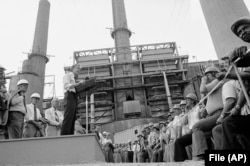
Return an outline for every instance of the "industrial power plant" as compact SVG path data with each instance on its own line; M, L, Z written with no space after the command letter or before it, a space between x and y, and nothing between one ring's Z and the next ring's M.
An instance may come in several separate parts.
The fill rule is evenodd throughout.
M127 2L123 0L112 0L113 27L110 32L110 36L114 41L114 46L107 48L100 48L85 50L75 50L73 53L73 62L71 66L65 66L63 70L67 73L75 64L80 67L78 76L75 82L79 82L87 78L95 80L95 87L78 95L76 116L80 123L81 127L85 128L86 135L82 137L67 136L60 137L30 139L28 140L13 141L13 146L11 140L0 142L1 149L11 147L9 152L16 156L19 148L23 148L27 147L28 156L35 152L39 154L38 156L44 155L48 157L51 152L55 157L44 162L36 157L31 160L25 159L23 164L59 164L63 163L70 164L80 163L84 161L89 162L104 161L103 148L102 150L96 137L93 132L96 126L100 126L101 131L110 131L110 137L114 143L121 144L129 141L136 141L139 134L146 124L157 123L171 120L171 110L174 106L184 100L186 95L191 93L196 95L199 101L201 99L200 90L201 80L206 67L210 66L222 68L220 62L222 57L226 55L228 51L245 44L234 35L229 28L232 22L239 18L250 14L242 0L208 0L200 0L201 7L219 60L196 62L189 63L190 54L180 54L176 41L170 41L137 45L130 45L130 37L134 35L128 27L129 21L126 16L125 3ZM39 93L42 99L37 106L40 110L48 109L47 102L51 102L54 99L47 99L43 98L44 94L46 64L50 63L47 53L47 49L50 13L51 8L49 0L40 0L37 15L35 31L31 53L28 54L28 58L23 61L21 71L17 74L10 77L9 90L15 90L19 80L24 79L29 82L29 88L25 96L30 96L34 93ZM13 160L8 158L4 152L0 152L0 164L16 164L22 160L23 155ZM78 153L91 153L83 158L75 155L74 150ZM57 151L51 150L54 142L57 147L61 147ZM32 147L38 146L42 149L39 153ZM26 103L31 103L31 98L25 97ZM0 67L0 75L3 76L4 68ZM60 100L61 110L63 113L63 100ZM63 145L68 148L69 154L63 149ZM60 159L64 153L69 155L63 159ZM80 150L79 146L88 148ZM230 16L224 14L231 12ZM5 79L1 76L0 81Z

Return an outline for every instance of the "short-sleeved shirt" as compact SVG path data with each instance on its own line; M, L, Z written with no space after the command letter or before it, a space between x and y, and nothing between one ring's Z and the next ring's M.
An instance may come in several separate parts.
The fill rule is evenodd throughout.
M207 113L210 115L214 113L215 111L223 108L222 95L222 87L220 87L208 96L206 106ZM216 79L211 82L211 83L215 84L215 86L219 83L217 79ZM208 93L209 92L213 89L208 89ZM217 83L217 84L214 83L218 82ZM210 88L215 88L213 87L212 87Z
M231 98L233 98L237 100L239 96L240 90L241 90L239 82L234 80L231 80L227 82L223 85L222 98L223 96L223 104L225 104L226 100L226 99ZM244 115L248 115L250 114L250 110L249 107L247 103L245 103L241 108L241 112L240 114L244 116Z
M72 72L68 72L70 73L65 74L63 78L63 87L64 93L68 91L71 92L76 92L75 88L70 88L72 89L68 88L73 84L75 84L74 74Z
M240 88L239 83L238 85L238 81L234 80L230 80L224 84L222 88L222 101L224 106L225 104L227 99L229 98L233 98L237 100L239 96Z

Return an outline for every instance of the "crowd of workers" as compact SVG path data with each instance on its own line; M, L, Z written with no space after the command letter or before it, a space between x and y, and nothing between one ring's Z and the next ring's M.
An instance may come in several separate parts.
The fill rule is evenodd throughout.
M250 76L250 51L248 51L246 46L242 46L236 48L220 59L224 62L224 69L219 69L213 66L207 67L205 71L205 76L201 79L200 91L202 98L199 102L195 94L188 94L182 102L175 105L170 111L171 114L168 120L153 124L146 124L137 136L137 140L133 142L129 141L121 144L112 144L111 140L103 142L101 133L98 133L100 141L104 148L107 162L179 162L187 160L204 160L205 151L209 149L222 150L250 150L250 131L246 128L249 124L250 120L250 109L249 90L250 86L249 82ZM235 21L231 28L234 34L246 42L250 44L250 18L243 18ZM109 135L104 131L105 138Z
M113 144L109 132L100 133L100 127L96 126L94 131L97 135L105 153L106 162L167 162L191 160L204 160L205 150L210 149L222 150L239 149L250 149L250 131L244 128L249 125L250 119L249 98L250 78L249 61L250 54L247 50L247 46L241 46L233 50L221 59L225 63L223 71L213 66L207 67L205 71L205 76L201 79L200 91L202 99L199 101L196 95L191 93L185 96L185 100L183 100L170 109L170 116L168 120L153 124L146 124L137 136L138 140L120 144ZM29 84L27 80L23 79L19 80L17 84L17 90L8 93L3 85L1 85L1 103L7 103L8 117L3 113L4 109L1 105L1 120L2 130L5 131L5 138L10 139L33 137L68 135L76 133L85 134L84 130L76 119L76 106L77 100L75 88L80 84L75 82L74 75L78 70L73 65L72 72L66 74L63 81L65 92L64 104L66 109L64 115L57 109L58 103L58 99L52 99L52 107L45 111L41 111L36 107L41 97L38 93L31 94L31 104L25 104L25 97ZM231 28L234 34L247 43L250 43L250 18L243 18L235 21Z

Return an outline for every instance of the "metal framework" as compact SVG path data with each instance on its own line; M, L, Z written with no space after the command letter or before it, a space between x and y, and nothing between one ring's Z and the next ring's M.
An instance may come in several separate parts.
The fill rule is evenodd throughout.
M150 44L140 45L136 45L128 47L110 48L106 48L90 50L76 51L74 53L74 59L76 60L81 56L87 56L104 55L110 55L115 54L115 53L120 51L121 50L128 50L128 53L136 53L144 51L152 50L163 49L172 49L173 51L173 53L177 54L177 47L175 42L168 42L166 43L158 43Z
M175 42L169 42L165 43L159 43L140 45L136 45L128 47L108 48L90 50L78 51L74 51L74 63L80 63L81 71L78 80L82 79L87 75L90 77L95 77L97 81L104 86L96 88L98 93L103 92L108 93L107 98L103 98L95 97L94 106L98 106L98 100L104 100L110 103L104 105L108 107L98 108L99 112L103 112L98 116L94 117L95 123L100 123L98 121L111 115L107 113L113 110L112 116L116 118L112 120L119 120L119 116L116 116L121 113L117 111L117 104L118 100L115 96L111 101L109 96L113 96L117 91L139 90L143 90L143 94L140 100L144 103L145 107L150 107L154 113L157 112L154 107L161 105L158 113L151 116L153 117L163 115L166 110L172 107L172 105L183 98L183 95L176 95L177 93L173 93L173 88L180 88L189 82L186 78L187 69L185 67L189 55L179 56L176 44ZM115 74L115 70L118 66L123 67L127 65L139 65L139 71L127 73ZM129 61L117 62L115 59L116 54L125 54L129 56L136 54L137 58ZM130 85L121 85L116 82L121 79L132 79L130 80L140 79L140 81ZM83 103L79 104L79 108L85 110L87 102L84 103L84 98ZM157 91L158 87L164 87L165 89L161 88L160 92L161 94L154 93L153 91ZM154 96L160 96L165 96L162 98L151 98ZM147 118L151 113L144 112ZM98 72L105 72L107 74L98 74ZM86 114L84 119L88 120L88 115ZM108 82L109 86L104 85ZM90 56L99 56L95 58ZM153 70L149 68L153 66ZM125 94L119 97L124 97ZM65 67L66 70L69 67ZM111 71L108 73L105 71ZM84 111L82 111L84 116Z

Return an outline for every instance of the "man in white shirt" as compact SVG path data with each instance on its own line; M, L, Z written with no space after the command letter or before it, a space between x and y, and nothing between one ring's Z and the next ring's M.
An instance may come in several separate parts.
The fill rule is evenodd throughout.
M64 96L64 118L62 123L61 134L62 135L73 135L74 133L74 129L76 116L77 100L77 96L75 87L76 87L83 82L76 83L75 78L77 76L80 69L79 65L73 65L71 68L70 72L66 73L63 78Z
M31 96L31 103L26 106L27 110L26 116L24 118L25 123L24 127L23 136L25 138L32 137L36 137L45 136L44 129L44 124L42 123L47 123L47 122L41 115L40 111L37 107L37 105L40 99L40 95L37 93L33 93Z
M26 106L27 110L27 113L24 119L25 123L26 122L30 120L34 120L37 121L42 118L40 111L37 107L37 105L40 99L40 95L37 93L33 93L31 96L31 103Z
M51 102L52 107L46 110L45 113L45 117L49 122L49 123L46 128L45 133L46 131L46 136L60 136L62 123L63 119L63 114L57 109L59 105L59 101L58 98L54 98Z

